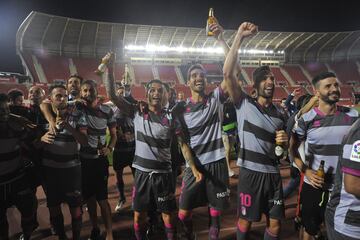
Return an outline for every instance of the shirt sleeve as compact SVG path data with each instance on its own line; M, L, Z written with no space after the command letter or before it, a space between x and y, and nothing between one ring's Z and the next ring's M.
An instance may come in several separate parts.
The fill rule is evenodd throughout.
M342 171L345 173L350 174L354 176L360 177L360 137L358 140L352 141L351 143L343 145L342 165Z
M213 95L217 101L218 102L221 104L225 104L223 103L228 99L228 95L224 92L222 88L220 86L218 87L214 90Z
M110 107L109 115L108 113L107 125L109 129L112 128L116 127L117 124L115 115L112 109Z
M298 135L296 136L298 136L301 141L302 139L302 141L306 139L306 131L307 133L306 125L305 121L303 117L302 117L298 119L297 119L294 125L293 132L294 133Z

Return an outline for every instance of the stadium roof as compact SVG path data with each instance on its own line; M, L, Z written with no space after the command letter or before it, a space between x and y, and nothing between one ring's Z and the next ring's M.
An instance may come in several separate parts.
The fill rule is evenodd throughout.
M16 40L17 51L23 52L27 51L43 53L44 52L59 55L85 57L96 57L103 56L107 51L111 50L119 54L123 53L124 46L131 45L143 46L151 45L171 47L204 48L218 47L214 38L207 37L203 28L194 28L142 25L115 23L101 22L82 20L46 14L38 12L31 12L18 29ZM260 31L255 36L244 41L243 48L248 50L252 49L274 51L285 51L286 62L290 63L311 62L324 62L360 59L360 31L336 32L278 32ZM234 37L235 30L225 30L224 35L226 40L230 45Z

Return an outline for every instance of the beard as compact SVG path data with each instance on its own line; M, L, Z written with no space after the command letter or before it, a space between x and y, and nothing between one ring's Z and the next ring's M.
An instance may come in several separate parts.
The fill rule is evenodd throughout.
M70 94L73 96L77 96L79 94L79 90L73 89L70 91Z
M80 97L88 103L93 103L96 99L96 97L92 96L89 96L85 97Z
M274 90L270 92L266 91L264 90L266 89L258 89L258 96L260 96L264 98L269 99L269 98L272 99L274 94Z
M335 91L337 92L333 92L325 95L320 95L321 100L322 100L327 103L331 105L332 105L338 102L340 98L340 93L339 91ZM332 95L336 95L338 97L333 98L332 99Z

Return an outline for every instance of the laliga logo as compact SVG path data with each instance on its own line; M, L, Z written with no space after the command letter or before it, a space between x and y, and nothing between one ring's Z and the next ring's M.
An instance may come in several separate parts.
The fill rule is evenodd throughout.
M350 160L358 162L360 162L360 140L356 141L353 145L350 157Z

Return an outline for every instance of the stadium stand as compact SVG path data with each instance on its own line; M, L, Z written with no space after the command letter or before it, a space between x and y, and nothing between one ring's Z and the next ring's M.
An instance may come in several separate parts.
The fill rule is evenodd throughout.
M355 84L359 84L360 82L360 76L359 71L355 62L337 62L335 63L329 63L330 70L331 70L335 72L339 80L340 81L344 84L350 83Z
M152 70L152 66L150 65L133 65L134 72L135 76L135 83L139 84L142 83L147 82L152 79L154 79L154 76Z
M290 76L294 82L295 82L298 84L311 84L311 82L305 75L302 71L300 67L297 65L284 65L283 68Z
M124 46L144 43L138 39L148 39L147 44L161 44L171 48L182 42L182 47L219 47L215 40L198 37L203 29L199 28L190 28L189 34L173 34L184 30L176 27L163 27L162 33L156 38L150 37L150 30L152 26L128 24L106 23L68 18L36 12L32 12L20 27L18 31L16 40L17 52L21 57L24 67L34 83L50 83L57 79L67 79L71 72L76 72L84 78L96 80L99 84L101 94L105 94L101 78L94 73L103 55L110 49L117 53L120 63L116 63L115 70L115 78L117 82L123 77L125 63L129 64L130 74L134 82L133 93L137 98L144 99L144 90L142 84L156 77L175 86L175 90L184 92L186 96L190 95L189 89L180 82L175 68L179 69L183 79L186 80L188 67L194 63L202 63L207 72L209 91L222 81L222 66L225 56L197 52L182 53L177 55L159 52L154 53L124 50ZM252 44L248 44L246 39L244 46L253 48L266 46L266 49L272 49L283 50L283 54L276 53L240 55L242 62L249 61L242 67L247 76L240 75L246 92L251 91L252 86L247 86L249 80L251 85L252 73L258 64L269 64L276 78L275 101L287 96L296 87L300 85L304 88L304 92L312 93L311 78L323 71L334 71L342 83L342 102L350 101L354 91L360 88L360 80L359 65L356 61L356 53L360 51L360 44L348 46L349 39L356 39L360 35L360 31L339 33L335 39L333 33L313 33L271 32L261 32L252 40ZM109 29L110 25L114 34L105 35L97 32L95 28L104 29ZM225 38L231 45L231 40L234 30L226 30ZM63 40L47 35L55 32L62 32L64 36ZM44 27L54 20L69 24L51 24L47 32ZM166 64L167 59L177 59L174 63ZM73 28L82 25L86 32L80 35L81 27ZM315 36L321 40L314 44L312 40ZM39 36L46 40L46 44L41 45L41 40ZM162 62L158 62L154 56L161 58ZM327 59L323 60L326 55L332 56ZM271 36L278 36L270 41ZM107 42L114 45L105 46ZM5 84L0 84L1 90Z
M166 66L161 65L157 66L158 71L160 80L165 81L163 82L168 82L179 83L179 81L176 74L174 66Z

